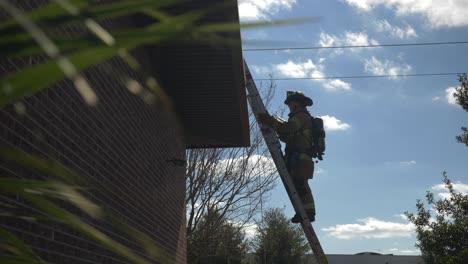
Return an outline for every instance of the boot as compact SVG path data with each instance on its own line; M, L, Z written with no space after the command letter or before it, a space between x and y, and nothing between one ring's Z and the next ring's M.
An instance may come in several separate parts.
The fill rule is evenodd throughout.
M301 223L302 221L302 219L300 215L296 213L292 219L291 220L292 223ZM315 212L314 214L310 214L309 213L308 218L310 222L314 222L315 220Z
M301 223L302 221L302 219L299 214L296 213L291 220L292 223Z
M308 217L310 222L314 222L315 220L315 213L313 214L309 214Z

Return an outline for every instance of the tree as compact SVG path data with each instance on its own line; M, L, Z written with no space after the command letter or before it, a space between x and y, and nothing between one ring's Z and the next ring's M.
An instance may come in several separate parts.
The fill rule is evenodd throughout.
M276 178L276 167L271 159L260 130L251 112L250 113L251 147L241 148L189 149L186 154L187 159L186 180L187 236L188 240L192 239L193 232L198 229L204 215L209 212L219 220L215 223L221 223L224 218L243 226L253 218L258 212L262 196L274 187L274 182ZM271 81L269 86L261 90L262 97L267 105L271 102L275 89L275 84Z
M428 205L434 207L426 210L422 201L417 199L417 214L406 212L404 213L412 223L416 226L416 230L418 242L416 246L420 248L425 261L429 264L436 263L452 264L459 263L468 263L468 195L455 192L453 185L444 171L443 176L443 181L450 194L450 197L437 200L434 199L434 194L428 191L426 197ZM435 219L432 218L431 211L435 212Z
M247 249L247 244L245 240L245 233L240 226L234 224L223 218L220 218L219 211L215 210L204 215L195 229L191 234L191 238L188 242L188 263L192 264L213 263L211 264L224 263L235 264L240 263L245 256Z
M456 92L454 94L456 101L465 111L468 111L468 77L466 73L458 76L459 84L460 82L460 87L456 88ZM468 128L466 127L461 127L463 134L456 136L456 138L458 142L463 143L467 146L468 146Z
M300 263L300 258L304 255L308 248L308 245L300 225L293 225L281 209L277 208L272 208L266 212L262 221L258 225L255 236L252 241L252 245L258 258L261 261L258 263Z

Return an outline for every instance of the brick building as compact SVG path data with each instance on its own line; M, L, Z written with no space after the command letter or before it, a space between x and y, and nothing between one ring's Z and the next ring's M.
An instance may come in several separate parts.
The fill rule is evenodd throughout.
M95 107L87 106L69 80L61 80L41 91L20 100L26 111L18 111L12 103L0 108L0 135L1 145L16 148L38 156L57 161L96 183L89 192L89 197L138 230L147 234L163 249L175 257L177 263L186 263L185 218L185 170L183 163L186 147L222 147L247 146L249 142L249 133L242 58L239 31L225 35L238 42L237 46L218 46L214 48L206 43L184 42L162 45L148 45L134 50L133 54L150 74L155 75L176 108L173 112L156 103L148 104L119 83L118 75L122 73L144 83L144 76L139 72L133 71L122 59L114 58L85 70L84 74L94 89L100 101ZM52 263L126 263L126 261L80 233L62 225L38 221L34 222L9 218L1 218L0 225L16 234L44 259ZM0 75L10 74L48 59L43 55L30 57L0 59ZM116 232L111 225L89 220L90 224L153 262L152 256L146 256L138 244ZM22 178L42 178L46 176L32 170L0 159L0 170L4 176ZM233 0L221 10L202 19L201 23L218 22L238 22L237 1ZM180 14L193 9L213 6L216 0L199 0L168 7L167 13ZM44 0L16 1L18 7L28 10L39 8L49 2ZM127 25L140 26L145 23L145 17L133 16L108 25L119 27L120 23ZM35 210L16 197L1 195L2 201L29 210ZM9 19L5 12L0 10L0 22Z

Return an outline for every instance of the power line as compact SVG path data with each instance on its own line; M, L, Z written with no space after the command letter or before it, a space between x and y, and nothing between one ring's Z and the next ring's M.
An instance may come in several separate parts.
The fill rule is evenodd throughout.
M283 78L254 78L255 81L266 81L271 80L275 81L298 80L315 80L338 79L351 79L374 78L384 78L407 77L419 77L436 76L440 76L457 75L464 74L461 72L457 72L459 73L429 73L411 74L407 74L385 75L366 75L344 76L335 76L313 77L305 77Z
M242 50L248 52L251 51L268 51L291 50L307 50L330 49L335 49L358 48L366 48L389 47L413 46L424 46L445 45L468 44L468 41L454 41L452 42L437 42L415 43L407 43L387 44L365 45L356 45L334 46L324 46L302 47L291 47L269 48L256 48L244 49Z

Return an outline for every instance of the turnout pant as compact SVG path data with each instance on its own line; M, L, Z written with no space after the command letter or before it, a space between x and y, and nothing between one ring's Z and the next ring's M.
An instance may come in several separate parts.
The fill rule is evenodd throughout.
M307 156L300 156L303 154L296 154L292 154L286 155L286 164L291 177L293 181L295 187L300 197L304 207L308 216L315 216L315 205L312 193L310 188L308 184L308 180L313 178L314 168L314 163L312 159Z

